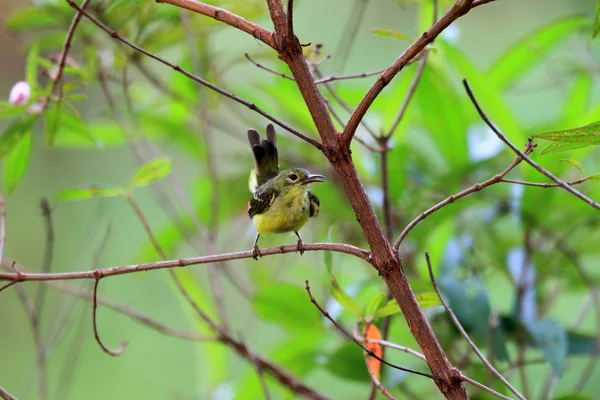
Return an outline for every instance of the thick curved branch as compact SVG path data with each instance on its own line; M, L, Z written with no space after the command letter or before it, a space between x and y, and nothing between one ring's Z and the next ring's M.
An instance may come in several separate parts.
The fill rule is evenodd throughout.
M388 68L382 73L355 109L342 134L342 141L345 145L349 145L360 122L373 102L383 89L388 85L398 72L399 72L446 28L454 21L469 11L473 0L458 0L449 11L416 41Z
M539 172L555 182L556 184L594 208L600 210L600 204L596 202L568 184L568 183L561 180L544 168L538 164L521 151L499 130L495 126L490 120L481 108L469 86L466 79L463 79L463 84L470 99L482 119L496 135L504 143L515 153Z
M153 262L149 263L125 266L117 266L109 268L78 272L52 273L16 272L0 272L0 281L15 281L17 282L32 281L65 280L84 279L96 279L96 277L105 278L111 276L121 275L135 273L141 271L149 271L153 270L219 262L226 261L252 258L252 251L246 251L214 255ZM328 251L339 252L353 255L370 263L370 252L347 244L327 243L304 244L304 251ZM290 245L265 249L261 249L261 256L263 257L278 254L297 252L297 245Z
M263 116L274 123L312 145L318 149L322 149L322 144L311 138L310 138L271 115L254 104L203 79L161 57L142 48L120 35L118 32L104 24L87 12L82 10L73 0L66 0L71 7L77 10L97 26L116 39L135 50L171 68L198 83L220 94L241 104Z
M157 3L165 3L189 10L209 17L238 29L247 33L271 47L275 49L275 43L272 36L272 33L259 25L247 20L242 17L223 9L211 5L193 0L156 0Z

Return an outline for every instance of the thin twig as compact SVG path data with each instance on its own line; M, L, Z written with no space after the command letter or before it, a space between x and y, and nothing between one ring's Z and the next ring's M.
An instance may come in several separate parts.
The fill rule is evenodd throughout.
M328 76L320 78L314 81L316 85L330 82L340 80L354 79L367 77L381 74L383 72L387 69L386 68L380 69L373 71L354 74Z
M13 396L3 388L0 385L0 398L2 398L4 400L17 400L17 398Z
M91 15L83 10L71 0L66 0L69 5L74 8L81 11L82 14L97 26L112 37L139 52L171 68L198 83L224 96L241 104L265 117L274 123L317 148L321 151L322 145L317 141L308 137L255 105L255 104L245 100L199 77L161 57L142 48L130 41L126 39L115 30L107 26ZM176 0L162 0L163 2L172 1L174 4Z
M450 317L452 321L463 337L467 342L471 348L476 354L487 368L516 396L521 400L525 400L525 397L504 378L489 362L471 339L460 323L458 319L447 304L442 295L435 280L429 255L426 251L425 256L427 263L430 279L435 290L442 303L444 308Z
M488 392L497 397L506 400L512 400L511 398L500 393L480 383L479 382L464 375L461 375L461 379L465 382L467 382L483 390Z
M247 33L271 47L275 49L276 48L273 36L271 32L264 28L224 9L193 0L156 0L157 3L164 3L169 4L195 12L225 23L231 26Z
M84 0L76 14L72 20L69 28L58 59L56 74L51 77L51 82L50 95L44 98L41 103L42 107L42 111L48 107L50 100L56 89L62 77L72 40L77 27L82 17L83 10L85 10L91 0Z
M253 60L248 53L245 53L245 58L257 67L273 74L289 80L295 81L294 78L288 75L269 68Z
M523 181L508 179L502 179L501 182L529 186L545 188L551 188L560 187L560 185L555 183L547 183L531 182ZM570 181L566 183L570 185L574 185L582 183L588 180L590 176L586 176L576 180Z
M378 360L384 364L396 369L414 374L433 379L433 375L414 370L396 365L389 362L376 355L373 351L370 350L365 346L358 340L349 332L342 326L326 311L322 308L314 298L311 292L309 282L307 279L305 282L305 288L309 296L310 300L323 316L329 320L335 327L347 337L357 344L365 352L370 356Z
M390 129L384 137L391 137L397 128L399 124L402 120L414 95L415 92L426 65L428 53L429 53L427 48L423 50L423 54L419 62L417 69L403 100L403 102L394 120Z
M467 79L463 79L463 84L470 99L482 119L490 128L502 142L503 142L514 152L539 172L553 181L559 186L594 208L600 210L600 204L585 195L574 188L566 182L562 181L547 170L535 162L515 146L490 120L484 112L477 101L466 80Z
M50 272L53 258L54 242L54 232L51 211L50 205L47 199L43 198L40 203L40 206L46 227L46 236L44 257L42 263L41 272L46 273ZM36 315L36 321L38 324L41 317L44 304L46 285L42 285L37 288L34 301L34 308Z
M92 318L94 335L96 340L102 349L107 353L113 356L118 356L122 354L127 346L127 342L123 341L116 350L112 350L105 345L99 335L97 327L97 290L99 282L101 278L99 275L95 280L93 291L92 304Z
M46 274L34 272L29 273L21 272L0 272L0 281L33 281L56 280L91 279L95 279L97 273L103 278L110 276L129 274L144 271L177 267L184 267L192 265L203 264L225 261L244 259L248 259L253 257L252 250L245 251L198 257L184 258L123 266L116 266L108 268L77 272L57 272ZM370 254L368 251L346 244L336 243L305 243L304 248L305 251L330 251L350 254L369 262ZM295 243L294 245L275 247L260 250L262 257L278 254L293 253L297 252L297 247Z
M365 10L370 0L355 0L354 5L349 15L349 17L336 50L335 65L334 70L340 72L343 70L348 58L351 49L356 39L356 38L360 24L365 14Z
M391 400L395 400L396 399L381 383L375 374L371 367L370 362L370 356L367 352L363 352L363 357L364 355L365 362L369 375L374 386L386 397Z
M406 226L399 236L394 245L394 248L398 249L400 245L409 233L417 224L436 211L457 200L468 195L479 191L487 187L502 181L505 176L518 165L522 162L523 158L519 155L504 171L483 182L474 185L458 193L447 198L434 206L423 212ZM525 150L522 154L526 157L533 149L531 139L529 139L526 146Z
M454 21L469 11L473 0L457 0L455 4L451 7L449 11L418 39L388 68L381 74L363 98L352 114L342 135L342 141L349 144L353 137L359 124L374 101L381 92L403 68L429 44L445 29Z
M476 0L471 4L471 8L474 8L494 1L496 0Z

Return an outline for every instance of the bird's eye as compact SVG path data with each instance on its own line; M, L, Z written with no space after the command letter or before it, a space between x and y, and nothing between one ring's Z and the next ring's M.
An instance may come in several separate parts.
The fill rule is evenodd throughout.
M297 180L298 178L298 176L296 174L292 173L289 176L290 180L293 181Z

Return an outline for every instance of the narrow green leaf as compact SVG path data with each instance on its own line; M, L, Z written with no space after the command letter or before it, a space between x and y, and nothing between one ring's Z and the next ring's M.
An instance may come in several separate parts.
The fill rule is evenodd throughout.
M560 376L563 372L568 350L568 341L566 332L558 322L551 320L542 320L540 321L529 321L525 322L526 329L532 340L534 346L540 349L551 367L553 372L556 376Z
M164 158L159 158L150 161L139 168L132 180L130 186L133 187L140 187L148 185L167 176L171 170L171 160Z
M44 126L46 141L50 146L54 143L59 127L61 127L61 123L63 118L63 111L62 107L63 103L62 100L50 105L44 116Z
M33 6L18 10L12 13L6 19L4 24L7 29L16 32L41 28L47 28L58 25L56 19L50 16L50 14L44 8L37 6Z
M596 9L596 13L594 21L593 29L592 34L592 38L595 38L600 31L600 1L598 1Z
M25 115L27 109L26 105L19 106L15 106L15 105L6 101L0 101L0 118L12 118Z
M542 155L553 154L557 154L564 153L583 148L590 146L585 143L568 143L552 142L545 146L540 153Z
M413 41L410 37L398 31L390 29L369 29L369 32L376 34L377 36L393 38L402 40Z
M586 175L582 166L578 161L571 159L562 159L558 161L560 162L567 163L571 165L575 168L580 172L582 176Z
M353 298L344 291L339 285L333 275L331 275L332 293L333 298L345 309L349 311L353 314L359 317L362 317L362 312L360 306L355 302Z
M384 306L378 309L374 316L377 318L381 318L399 313L401 312L401 310L395 299L392 299Z
M417 295L417 300L421 308L426 308L435 306L442 305L442 303L439 297L436 292L424 292Z
M56 195L56 200L67 200L69 201L82 200L94 197L110 197L121 196L125 193L124 189L118 186L103 184L99 184L78 188L74 188L65 190Z
M597 341L594 336L582 334L574 332L567 332L568 354L572 356L586 356L594 354L597 350L596 347Z
M370 318L375 317L376 313L385 302L386 298L387 297L385 293L378 293L368 304L365 310L365 318Z
M23 137L29 133L37 117L38 116L28 116L24 118L16 121L7 128L4 132L0 138L0 159L7 155L20 141Z
M39 55L39 45L36 41L29 50L27 58L26 69L26 80L29 84L33 91L37 86L37 71Z
M548 132L533 135L533 137L563 143L579 143L589 145L595 145L600 144L600 121L598 121L587 125L571 129Z
M594 174L589 176L588 175L588 180L600 180L600 174Z
M522 76L539 64L545 60L545 55L552 51L555 47L563 42L572 34L589 24L586 18L579 16L575 16L555 21L535 31L528 36L519 40L516 45L500 56L489 72L488 79L497 87L501 89L506 89Z
M23 176L30 159L32 139L32 134L30 133L21 138L13 148L6 158L4 166L4 180L6 189L8 193L12 193L17 186Z

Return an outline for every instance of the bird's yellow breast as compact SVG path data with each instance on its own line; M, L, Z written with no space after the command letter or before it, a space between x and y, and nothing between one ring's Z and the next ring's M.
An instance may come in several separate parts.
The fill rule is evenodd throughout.
M278 196L264 213L253 216L253 223L256 229L259 234L294 232L299 231L305 224L310 216L310 202L305 188L301 187L291 190L283 195Z

